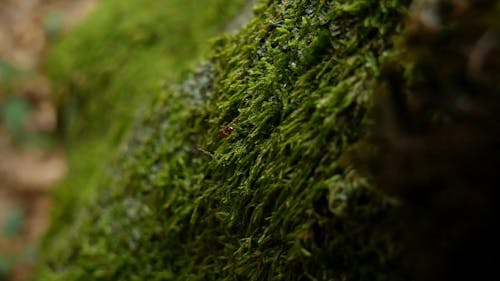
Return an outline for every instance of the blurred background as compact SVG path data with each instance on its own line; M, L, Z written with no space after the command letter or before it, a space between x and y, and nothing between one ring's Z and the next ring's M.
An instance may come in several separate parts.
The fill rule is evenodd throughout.
M44 56L48 47L60 35L79 22L95 5L98 0L0 0L0 280L27 280L36 256L36 245L47 226L51 201L50 188L65 175L66 167L64 152L56 133L57 121L56 111L51 99L51 86L43 71Z

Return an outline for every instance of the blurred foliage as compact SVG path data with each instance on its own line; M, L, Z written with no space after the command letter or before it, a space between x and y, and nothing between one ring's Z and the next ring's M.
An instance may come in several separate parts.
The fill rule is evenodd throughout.
M13 265L13 262L11 257L3 254L3 253L0 252L0 280L4 280L5 277L6 279L11 270Z
M29 102L24 97L16 96L6 98L0 106L1 120L7 129L9 133L16 137L20 136L23 130L26 119L28 117L31 110Z
M12 139L14 145L24 148L38 148L47 149L53 147L56 143L54 134L47 132L30 132L25 129L26 123L32 112L32 108L28 98L21 96L5 96L0 104L0 121L7 130L7 132Z
M55 143L55 138L53 134L44 132L30 132L26 130L26 124L33 110L30 100L25 96L15 94L27 79L31 78L32 71L28 70L20 69L8 61L0 60L0 122L6 130L6 132L10 137L14 145L25 148L51 148ZM0 140L0 145L5 145L8 143L4 140Z
M13 238L19 235L22 231L25 220L25 215L24 210L20 207L14 207L16 208L11 208L7 214L4 222L2 226L2 231L1 236L8 238Z
M48 38L53 40L57 38L60 34L62 30L64 21L63 22L64 16L63 11L53 10L46 15L43 22L45 34L46 34Z
M0 85L1 87L5 87L10 84L12 83L21 76L24 72L13 65L10 62L0 59Z

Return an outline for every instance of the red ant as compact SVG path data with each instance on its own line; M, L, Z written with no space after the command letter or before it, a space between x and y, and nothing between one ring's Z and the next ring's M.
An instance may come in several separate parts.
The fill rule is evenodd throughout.
M234 128L230 126L224 126L226 127L218 132L219 137L225 137L231 134L232 132L233 134Z

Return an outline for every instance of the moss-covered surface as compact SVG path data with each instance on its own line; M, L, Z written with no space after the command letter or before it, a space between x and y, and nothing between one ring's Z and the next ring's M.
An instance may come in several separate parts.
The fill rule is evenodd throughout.
M412 224L399 215L401 201L392 199L374 186L373 181L352 166L358 152L371 150L365 139L373 95L394 91L395 98L429 69L425 63L416 68L414 63L427 56L432 47L407 41L394 50L393 37L402 31L409 0L370 1L285 0L280 1L262 1L255 9L255 18L238 34L220 38L212 42L212 54L185 82L169 87L142 111L140 120L134 125L130 139L123 146L111 165L101 171L99 179L91 183L98 192L66 229L52 232L46 246L46 259L36 279L46 280L407 280L409 276L402 276L399 258L404 257L401 227ZM407 57L402 50L416 46ZM440 69L427 59L431 69ZM73 150L76 157L85 151ZM421 23L409 21L417 27Z
M56 100L60 108L61 131L67 147L70 170L68 175L55 193L57 206L54 210L54 222L63 224L74 219L74 209L93 194L100 171L107 161L116 151L116 147L126 133L139 109L159 93L165 81L172 81L184 76L187 71L207 49L207 40L224 29L226 25L241 9L247 1L207 0L195 1L173 0L164 1L148 0L107 0L100 3L98 7L79 27L60 39L50 51L45 66L54 86ZM59 228L55 224L50 231L55 231Z
M374 81L379 71L379 57L391 46L391 37L400 29L407 1L265 1L255 8L256 18L237 35L224 37L213 42L213 55L192 78L179 86L171 87L145 110L143 119L133 130L133 136L107 174L97 183L99 194L75 220L70 231L53 236L46 269L40 273L39 280L169 280L276 280L385 278L397 253L390 231L378 231L388 222L383 218L392 202L374 189L350 167L348 161L339 161L343 152L363 135L363 121ZM117 116L108 112L91 111L77 116L102 116L99 123ZM91 77L98 80L106 79L106 65L97 65ZM235 132L223 138L217 133L227 125L233 126ZM109 96L91 102L115 102L116 97ZM101 91L106 82L100 82L90 91ZM112 73L114 77L126 78L120 73ZM128 91L132 86L122 86L121 91Z

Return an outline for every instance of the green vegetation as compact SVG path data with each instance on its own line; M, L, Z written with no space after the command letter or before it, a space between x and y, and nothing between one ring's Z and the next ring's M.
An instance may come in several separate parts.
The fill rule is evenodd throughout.
M169 52L140 52L145 45L155 50L160 38L136 31L149 26L163 31L179 27L178 22L150 21L136 29L115 29L118 21L107 18L116 13L119 2L107 2L88 22L56 48L49 66L53 69L73 69L52 74L62 87L60 100L67 112L65 119L72 173L59 189L55 223L47 239L44 263L37 276L38 280L414 280L483 279L495 270L498 234L494 223L498 211L497 172L499 132L498 73L499 4L492 1L417 1L407 18L407 0L294 0L270 1L261 1L254 9L255 17L241 32L212 40L205 58L189 76L184 75L196 59L204 39L188 40L193 46L168 45ZM220 9L179 2L169 2L190 15L184 23L193 29ZM97 59L91 51L108 47L93 35L107 31L99 21L107 22L120 35L99 37L132 43L127 52L115 47ZM185 81L181 83L168 82L162 92L154 89L154 82L162 76L164 81ZM125 62L152 73L122 70ZM129 128L138 104L145 104L133 127ZM70 205L82 205L73 216L64 216ZM139 22L128 18L124 26ZM179 32L178 39L192 33ZM119 150L112 149L125 139Z
M7 61L0 60L0 124L3 128L9 137L7 138L4 137L0 138L0 148L4 146L8 143L15 146L27 149L34 148L48 148L53 146L54 142L54 138L50 133L42 132L34 132L27 130L25 125L33 110L30 101L24 96L14 95L33 74L32 70L19 69Z
M110 0L102 2L98 8L87 18L83 24L64 37L51 49L46 65L47 71L55 87L56 98L61 113L62 131L67 147L70 173L57 189L55 194L58 207L54 209L54 225L50 232L55 232L68 221L74 220L75 209L90 196L97 187L96 181L102 169L113 154L140 108L159 93L164 82L180 79L207 48L207 40L225 27L226 23L241 9L245 1L209 0L194 1L176 0L163 1L151 0Z
M380 68L380 57L392 47L392 37L400 31L408 1L303 1L263 1L255 9L256 17L238 34L220 38L212 42L212 55L183 84L171 85L141 112L141 120L133 126L131 136L111 165L103 165L132 119L133 108L153 91L137 85L154 84L156 73L164 71L167 81L186 68L186 59L204 42L184 31L201 24L207 9L222 11L209 5L203 8L188 1L171 2L169 9L153 9L156 13L142 13L138 8L129 13L104 7L55 49L50 64L55 82L66 87L62 91L72 94L61 96L66 109L66 133L70 147L71 174L60 188L54 226L46 244L45 267L39 271L37 280L385 280L399 254L388 215L395 202L377 190L351 166L349 153L364 135L367 111ZM56 226L87 187L98 191L65 229ZM174 56L161 59L158 43L169 41L160 34L177 37L183 44L165 45ZM229 125L235 130L223 138L218 132ZM157 15L159 10L170 11L187 7L170 15ZM111 1L105 3L126 9L130 5ZM133 43L109 45L106 40ZM123 23L115 18L127 14ZM130 69L122 67L125 62L131 65Z

